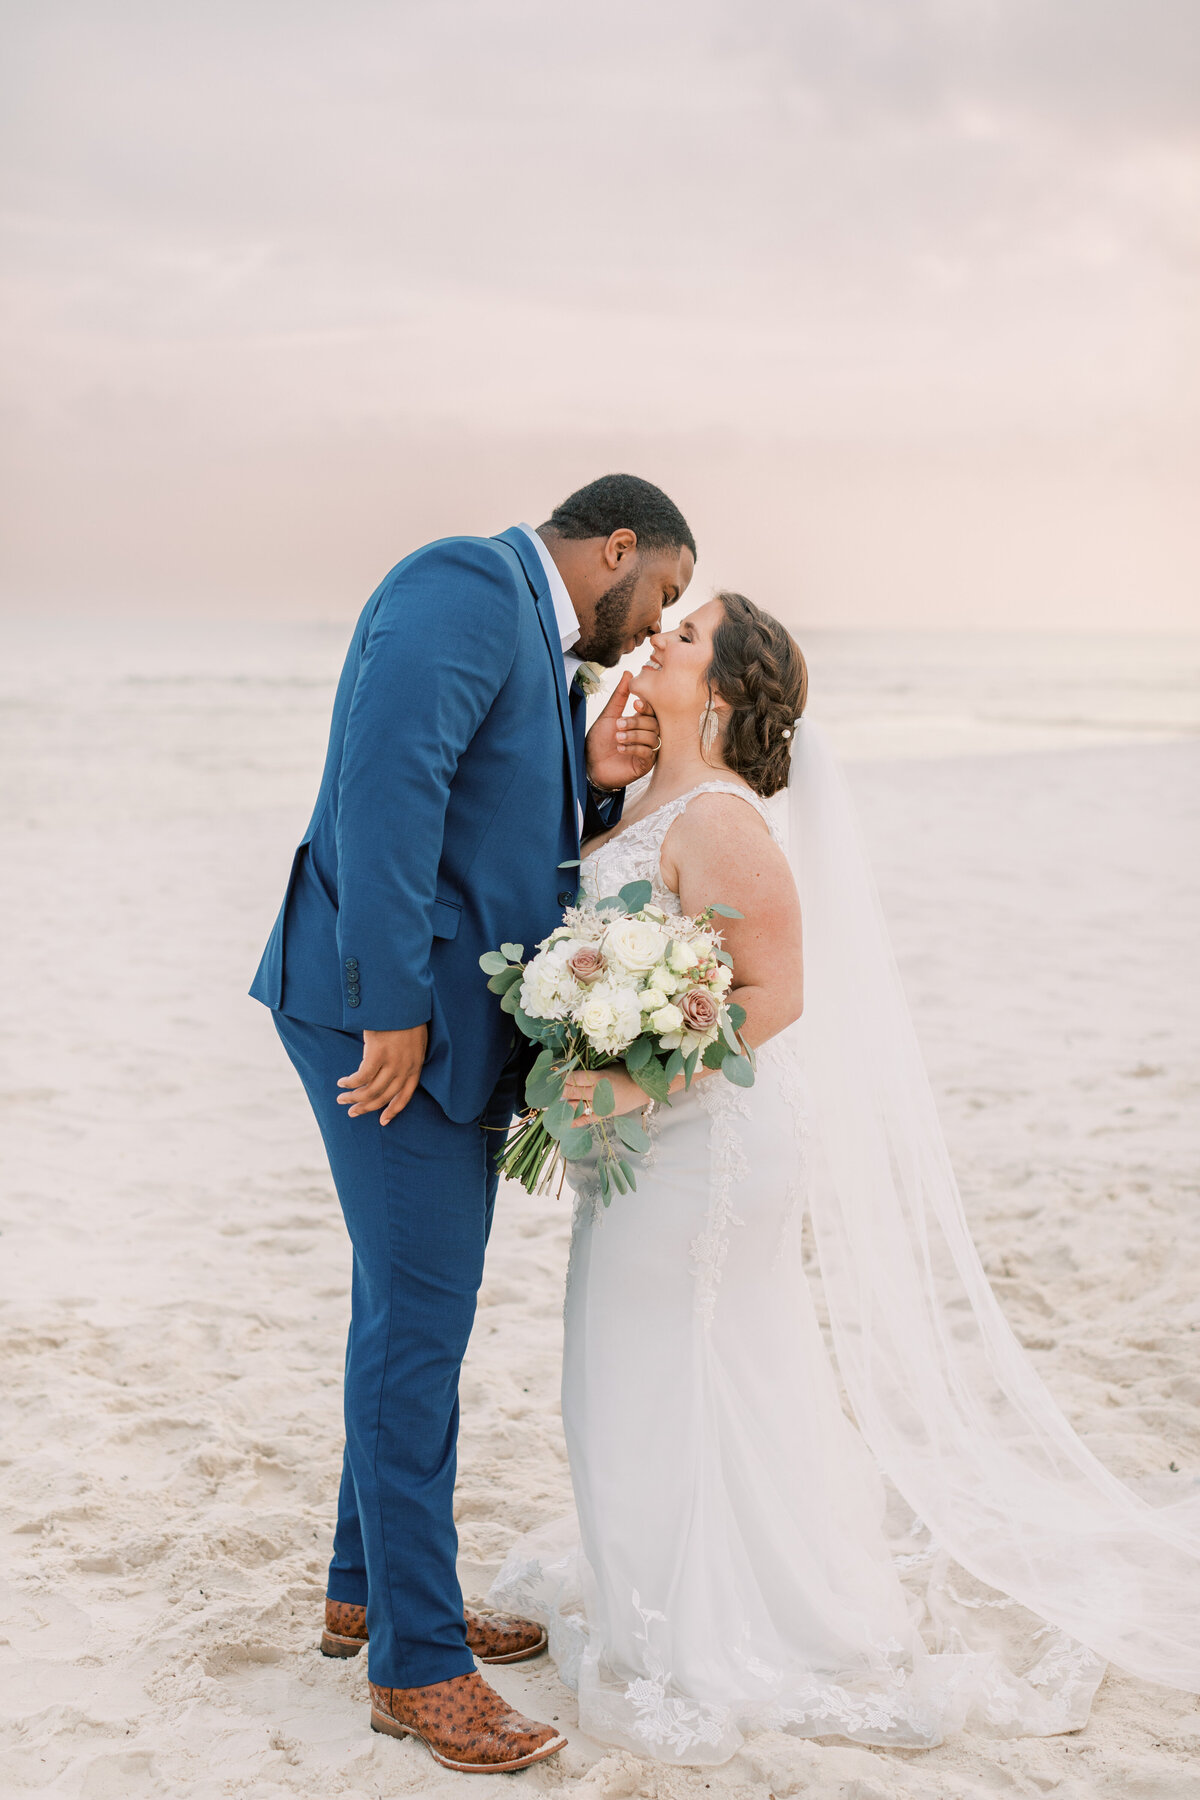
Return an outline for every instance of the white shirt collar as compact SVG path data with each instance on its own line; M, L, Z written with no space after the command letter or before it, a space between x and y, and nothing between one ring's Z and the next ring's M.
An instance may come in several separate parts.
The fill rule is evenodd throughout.
M579 622L566 585L548 549L536 531L529 524L522 523L519 528L528 536L535 548L547 577L562 649L565 657L578 641L580 634ZM569 679L579 665L579 658L573 657L569 659L574 666L569 672Z

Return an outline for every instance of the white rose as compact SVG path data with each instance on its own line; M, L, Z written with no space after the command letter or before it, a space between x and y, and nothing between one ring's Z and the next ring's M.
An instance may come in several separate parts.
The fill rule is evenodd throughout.
M648 1024L655 1033L673 1033L681 1030L683 1023L683 1014L677 1006L668 1003L649 1016Z
M726 964L718 964L716 969L710 979L709 985L719 993L723 993L728 990L733 980L733 971Z
M681 940L676 940L671 943L667 956L668 966L678 974L684 974L695 966L698 960L697 954L690 944Z
M636 991L630 987L616 984L607 979L588 990L581 990L583 996L575 1016L592 1046L606 1055L619 1056L642 1030L642 1018Z
M617 920L609 929L605 941L606 954L632 973L643 974L649 972L662 958L666 944L665 936L658 926L648 921L630 918Z
M667 1004L667 995L660 989L656 987L649 987L643 991L640 997L640 1007L642 1011L652 1012Z
M597 1041L610 1035L614 1020L614 1009L606 998L593 996L584 1003L577 1015L578 1021L590 1040Z
M615 1055L621 1054L643 1029L643 1021L637 991L631 988L620 988L615 990L611 1000L614 1016L614 1024L607 1048L609 1053Z

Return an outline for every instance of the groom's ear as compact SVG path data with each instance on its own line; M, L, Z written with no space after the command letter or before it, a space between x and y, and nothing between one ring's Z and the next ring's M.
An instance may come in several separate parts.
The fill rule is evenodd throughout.
M637 548L637 534L629 528L621 528L611 533L604 546L603 553L604 559L609 568L615 570L621 562L635 553Z

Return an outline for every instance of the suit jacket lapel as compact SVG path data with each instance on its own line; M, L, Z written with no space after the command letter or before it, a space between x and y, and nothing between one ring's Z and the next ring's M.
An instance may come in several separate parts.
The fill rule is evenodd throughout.
M518 526L498 534L498 539L514 550L522 565L535 599L535 606L552 664L561 729L570 784L572 818L578 835L579 824L577 799L581 786L581 772L577 769L570 707L560 635L549 586L538 554L526 535Z

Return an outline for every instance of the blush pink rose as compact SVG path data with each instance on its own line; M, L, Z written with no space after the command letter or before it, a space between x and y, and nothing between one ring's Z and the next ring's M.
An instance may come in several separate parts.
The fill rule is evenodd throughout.
M719 1010L718 1003L711 993L701 987L689 989L682 997L677 997L675 1003L682 1012L686 1028L695 1034L703 1034L712 1030L717 1024Z
M590 985L599 979L606 967L606 961L601 951L593 945L582 945L574 951L567 961L566 967L581 984Z

